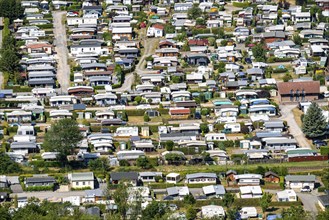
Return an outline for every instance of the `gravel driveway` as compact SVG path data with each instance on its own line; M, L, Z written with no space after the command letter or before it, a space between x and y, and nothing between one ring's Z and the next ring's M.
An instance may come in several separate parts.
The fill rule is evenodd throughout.
M58 62L57 69L57 78L61 87L59 93L63 94L67 94L67 90L70 85L70 68L67 61L69 61L68 60L67 37L65 24L62 23L63 19L63 16L67 16L65 11L54 11L53 13L54 31L54 35L56 44L55 52L56 50L56 58Z

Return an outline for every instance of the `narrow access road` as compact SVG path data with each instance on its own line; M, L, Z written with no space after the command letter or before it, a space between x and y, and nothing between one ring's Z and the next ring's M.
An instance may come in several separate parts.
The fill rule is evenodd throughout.
M113 91L122 92L127 91L131 91L131 87L134 81L134 75L133 73L129 73L125 75L125 80L121 87L116 89L113 89Z
M294 136L300 147L307 148L311 149L311 147L304 135L301 129L298 125L294 117L292 110L298 106L296 105L280 105L280 111L282 115L280 118L281 119L287 121L288 127L289 125L289 130L290 134Z
M0 89L1 89L4 83L3 76L3 74L0 70ZM0 29L0 50L2 47L2 42L3 38L2 40L3 36L2 33L2 29Z
M144 65L145 67L145 58L147 58L149 56L154 54L156 49L159 44L160 39L158 38L148 38L144 40L143 44L144 48L144 52L142 56L139 61L139 62L136 66L136 71L138 75L146 74L151 73L149 74L155 73L158 71L150 70L145 70Z
M61 23L63 22L63 16L66 16L66 11L53 11L54 32L55 42L56 42L55 47L57 63L57 78L59 83L61 87L58 92L62 94L67 94L67 90L70 85L70 68L68 64L68 57L67 40L66 29L65 24Z

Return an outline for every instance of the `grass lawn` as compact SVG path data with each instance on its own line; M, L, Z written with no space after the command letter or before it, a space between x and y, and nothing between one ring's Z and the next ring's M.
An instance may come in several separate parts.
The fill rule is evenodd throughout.
M128 123L135 124L144 124L144 117L142 116L129 116L128 119Z
M299 127L300 127L302 126L301 115L303 115L303 112L297 108L295 108L292 110L294 117L294 118Z

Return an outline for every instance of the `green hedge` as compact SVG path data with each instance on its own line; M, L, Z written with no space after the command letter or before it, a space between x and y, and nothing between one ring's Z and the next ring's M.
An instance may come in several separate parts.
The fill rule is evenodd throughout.
M169 109L162 108L160 109L160 108L156 110L161 114L159 115L169 114Z
M321 146L320 150L320 154L324 156L325 156L329 155L329 147L327 146Z
M32 90L32 88L31 87L23 86L5 86L5 89L13 89L14 94L15 93L20 92L31 92Z
M303 205L301 201L297 201L295 202L272 202L271 201L270 206L278 207L279 206L299 206Z
M87 190L91 190L91 187L87 187L77 188L73 188L72 186L71 190L74 191L78 191Z
M32 192L33 191L53 191L54 189L54 185L49 185L51 186L38 186L28 187L24 187L24 191Z
M250 2L233 2L233 6L236 7L245 8L249 6L250 4Z
M53 24L52 23L48 24L37 25L35 25L41 29L53 29Z
M59 162L55 161L49 161L39 160L35 160L37 161L32 161L28 163L32 165L40 168L45 167L60 167L63 165Z
M125 111L129 118L130 115L131 116L144 116L145 112L145 110L127 110Z

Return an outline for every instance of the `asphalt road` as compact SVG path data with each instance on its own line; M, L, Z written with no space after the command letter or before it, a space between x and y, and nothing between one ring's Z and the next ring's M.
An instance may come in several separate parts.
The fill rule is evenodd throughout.
M131 91L131 87L135 79L134 75L133 73L129 73L125 75L125 80L121 87L116 89L113 89L113 91L122 92L127 91Z
M64 16L66 16L66 11L53 11L54 32L55 42L55 47L57 63L57 78L61 87L59 91L59 93L63 94L67 94L67 90L70 85L70 68L68 64L68 59L67 38L65 24L62 23L63 17Z
M300 147L307 148L311 149L311 147L304 135L301 129L298 125L294 118L294 116L292 110L298 106L296 105L280 105L280 111L282 115L280 119L287 121L288 127L289 125L289 130L290 134L294 136Z

